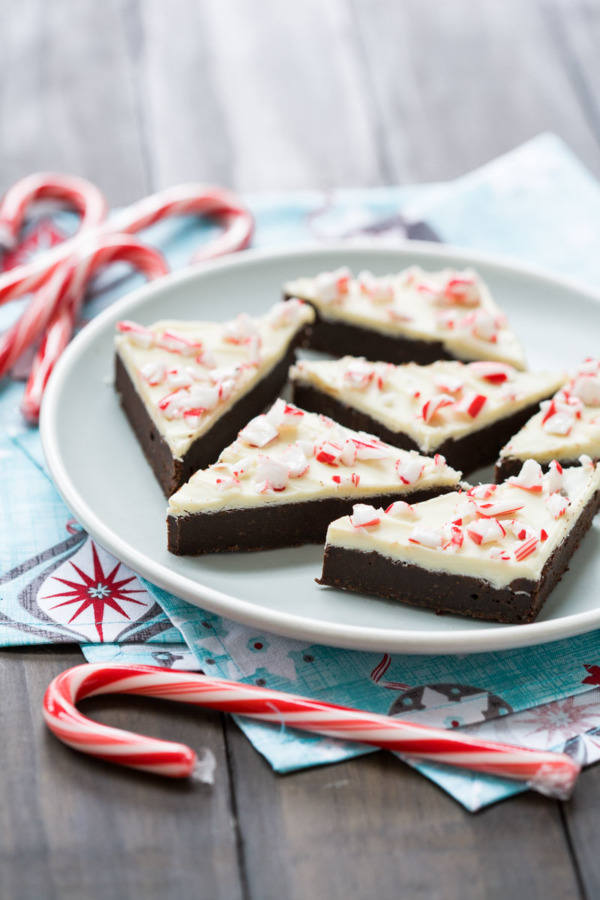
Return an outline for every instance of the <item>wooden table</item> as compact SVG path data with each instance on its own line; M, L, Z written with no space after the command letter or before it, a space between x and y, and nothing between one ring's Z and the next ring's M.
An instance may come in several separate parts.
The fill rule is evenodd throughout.
M49 168L80 173L96 181L113 204L124 204L160 187L189 179L219 182L240 190L374 185L448 179L465 172L543 130L554 130L600 175L600 2L596 0L329 0L299 0L294 5L275 0L51 0L0 0L0 190L30 171ZM0 895L1 900L203 898L379 898L571 898L600 896L600 857L594 850L594 810L600 797L600 769L584 772L573 801L563 805L527 794L472 816L422 777L383 754L284 777L277 776L229 721L161 704L129 700L88 703L100 720L212 747L219 764L214 788L169 783L87 760L63 748L44 729L39 711L43 692L51 677L82 658L76 649L3 650L0 675L3 714Z

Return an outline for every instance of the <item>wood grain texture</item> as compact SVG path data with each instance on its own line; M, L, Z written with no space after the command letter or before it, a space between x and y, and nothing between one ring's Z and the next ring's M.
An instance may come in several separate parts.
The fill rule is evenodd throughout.
M149 185L144 166L141 137L137 124L136 101L131 61L128 55L120 8L113 0L100 3L81 3L70 0L21 0L16 4L9 0L0 0L0 192L18 178L37 170L58 170L90 177L108 195L109 203L118 204L130 202L148 192Z
M0 809L0 892L1 900L59 900L133 900L172 897L182 900L194 900L201 896L233 900L241 897L236 830L230 812L230 789L221 718L169 703L146 702L137 698L99 698L81 705L87 713L110 725L189 743L194 748L211 747L218 764L215 787L176 782L98 762L65 748L44 728L40 707L47 683L59 672L82 661L78 650L46 650L1 652L0 693L3 698L3 736L0 754L3 772L12 774L3 780L3 799Z
M28 171L51 168L84 174L99 184L113 204L124 204L151 190L186 179L219 182L244 190L371 185L453 177L498 155L542 130L556 130L598 175L600 171L600 0L444 0L302 0L292 6L271 0L106 0L100 4L75 0L0 0L0 191ZM4 777L0 821L0 900L112 900L214 897L229 900L338 897L442 900L519 897L549 900L600 896L600 862L593 839L600 787L600 768L584 773L574 800L562 809L538 797L523 795L473 817L425 779L383 754L285 777L275 776L237 729L203 713L141 700L95 700L85 708L103 721L213 748L219 765L214 789L178 784L100 764L69 751L45 731L39 711L44 688L56 672L82 660L78 650L39 649L1 652L0 679L4 728L0 756Z
M269 768L232 724L227 730L240 831L243 836L243 863L250 897L261 900L350 897L384 900L401 897L434 900L503 900L516 895L538 900L579 896L557 804L532 795L519 796L472 817L429 782L390 755L381 753L339 764L317 768L274 779Z
M350 11L346 0L303 0L291 16L288 6L276 0L172 0L167 7L161 0L145 0L139 7L143 35L142 68L147 94L145 117L149 139L154 149L156 178L159 185L189 179L224 181L239 190L381 184L383 177L371 105L356 52Z
M381 119L395 177L401 181L450 179L480 165L542 131L553 130L563 137L596 173L600 173L597 140L562 59L543 9L533 0L485 0L479 3L463 0L435 4L414 0L392 3L387 0L352 0L356 11L358 31L363 40L377 108Z

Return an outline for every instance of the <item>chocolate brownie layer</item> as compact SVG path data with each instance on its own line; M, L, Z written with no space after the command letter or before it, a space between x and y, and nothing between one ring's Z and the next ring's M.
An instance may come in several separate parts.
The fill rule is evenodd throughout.
M121 405L166 496L170 496L189 479L194 472L215 462L223 449L236 438L239 431L249 420L260 413L278 394L287 377L287 373L295 358L294 349L305 342L305 333L301 332L280 361L267 375L245 394L222 416L216 421L209 431L199 437L180 460L174 458L168 445L156 427L119 356L116 356L116 389L120 396Z
M539 400L523 409L457 440L449 439L440 444L434 452L442 454L449 465L466 474L496 461L499 450L509 439L539 408ZM302 408L311 411L321 413L348 427L377 435L383 440L401 449L416 450L421 453L426 452L409 436L401 432L393 432L379 421L364 413L309 385L296 382L293 385L293 402Z
M423 341L415 340L399 335L389 336L376 330L365 328L339 320L330 320L323 318L315 305L311 304L316 314L316 320L311 327L309 348L323 351L336 356L350 355L397 364L413 361L420 364L427 364L443 359L449 360L457 358L446 350L441 341ZM291 299L291 295L284 294L284 300Z
M596 492L584 509L567 536L546 562L539 581L517 579L499 589L489 583L471 576L463 576L432 570L386 557L375 552L363 552L326 545L322 577L317 583L361 593L373 594L382 598L433 609L439 614L448 612L466 616L513 624L521 624L534 621L546 599L568 568L569 561L589 527L600 505L600 492Z
M358 502L367 502L385 508L396 500L403 499L413 503L428 499L454 489L450 487L437 490L418 490L407 493L389 493L366 497L336 497L291 503L285 503L168 517L168 550L176 555L196 555L224 551L253 551L296 546L308 543L324 543L329 522L352 512L353 505Z

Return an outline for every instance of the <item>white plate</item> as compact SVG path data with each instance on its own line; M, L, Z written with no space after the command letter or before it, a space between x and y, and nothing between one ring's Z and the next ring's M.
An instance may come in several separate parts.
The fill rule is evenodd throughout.
M600 295L571 282L487 256L432 244L408 242L397 249L349 246L297 248L274 252L251 251L209 264L201 270L178 272L124 298L88 325L66 351L50 381L44 401L41 430L47 461L58 490L79 521L101 545L154 583L195 604L260 629L315 642L358 649L418 653L461 653L501 649L551 641L600 627L600 529L597 524L586 537L568 573L550 597L536 623L510 627L448 616L356 594L318 587L313 580L321 574L322 547L311 547L246 554L218 554L197 558L179 558L166 552L165 500L119 406L112 384L114 325L118 319L131 318L146 324L163 317L227 319L242 311L260 315L279 297L283 281L346 264L356 271L367 268L380 275L417 262L427 268L475 266L487 282L525 344L531 367L560 368L573 366L586 355L597 354L600 329Z

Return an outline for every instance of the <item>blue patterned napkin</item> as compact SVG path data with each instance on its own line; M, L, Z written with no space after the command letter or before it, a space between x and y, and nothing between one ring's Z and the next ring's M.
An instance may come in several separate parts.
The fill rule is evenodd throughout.
M95 544L71 518L46 475L37 432L22 425L17 409L22 386L5 380L0 390L0 478L2 482L3 536L0 547L0 645L69 641L93 641L82 648L88 660L140 661L176 668L202 668L225 677L248 681L447 727L463 727L524 745L568 748L587 763L600 756L594 734L600 724L598 632L538 648L464 657L414 657L338 650L261 633L193 607L145 582ZM432 237L431 229L445 241L510 254L593 282L600 273L600 257L592 252L596 225L600 218L600 186L556 137L544 135L450 185L268 195L248 198L258 221L254 246L274 246L298 241L340 239L394 243L400 237ZM258 750L281 772L339 760L372 750L240 720L240 725ZM522 789L507 782L426 765L417 767L472 810ZM192 220L162 222L144 235L164 251L173 269L183 265L211 229ZM88 318L141 281L112 270L98 282L93 300L85 306ZM30 249L73 227L73 219L64 214L33 229L25 245ZM0 328L16 310L1 311Z

